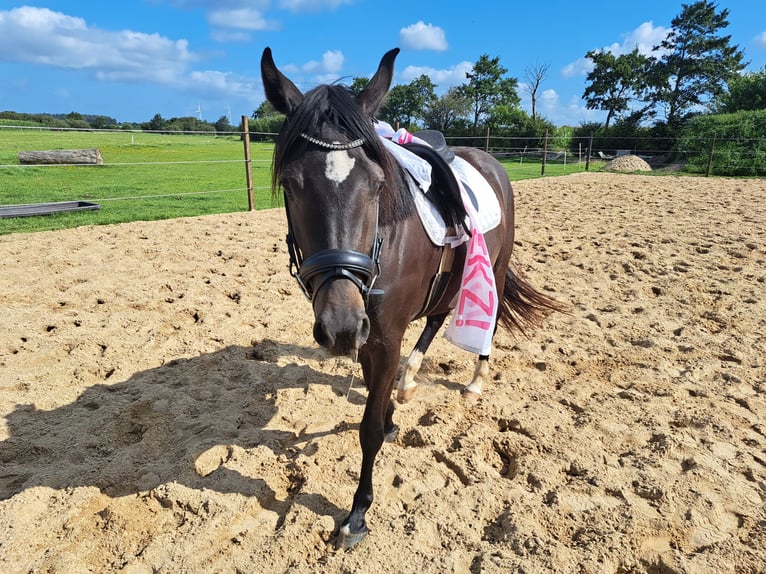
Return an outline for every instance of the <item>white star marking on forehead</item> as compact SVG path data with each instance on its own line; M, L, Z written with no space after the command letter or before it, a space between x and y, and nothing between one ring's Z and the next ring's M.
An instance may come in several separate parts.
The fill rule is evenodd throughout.
M325 170L325 176L331 181L340 184L346 180L350 174L355 164L355 160L346 150L340 150L336 151L330 151L327 155Z

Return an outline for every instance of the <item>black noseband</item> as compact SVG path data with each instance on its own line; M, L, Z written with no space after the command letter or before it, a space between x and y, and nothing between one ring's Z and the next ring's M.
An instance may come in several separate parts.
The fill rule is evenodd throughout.
M304 294L313 303L315 296L324 285L335 279L347 279L356 285L362 296L366 306L370 295L380 295L384 291L372 288L380 273L380 256L383 239L379 236L378 221L378 214L376 214L375 235L370 255L347 249L330 249L319 251L304 260L300 249L295 239L287 199L285 197L285 208L287 217L288 231L286 239L290 260L290 273L296 279Z
M382 290L376 290L372 288L379 272L379 265L378 261L379 247L382 240L376 237L372 257L352 250L331 249L318 252L307 259L300 265L295 276L307 297L313 301L314 296L327 282L341 278L349 280L356 285L366 302L369 294L381 294Z

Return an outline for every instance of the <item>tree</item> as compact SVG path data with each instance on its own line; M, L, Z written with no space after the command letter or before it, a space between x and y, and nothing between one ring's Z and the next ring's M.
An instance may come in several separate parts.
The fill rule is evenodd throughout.
M154 115L150 121L142 124L142 129L150 131L160 131L164 129L167 122L159 113Z
M349 86L350 90L355 96L360 94L369 82L369 78L363 77L354 77L351 86Z
M742 75L735 76L729 81L728 92L722 94L716 103L716 111L722 113L731 113L743 110L759 110L766 109L766 66L762 71L746 73Z
M597 50L589 51L585 56L595 64L593 70L588 74L587 79L590 83L586 88L582 96L586 103L586 108L607 111L607 116L603 127L608 128L612 120L630 109L631 103L643 100L647 89L651 62L649 58L639 53L638 48L634 48L632 52L616 56L609 51Z
M410 127L418 119L422 119L423 111L429 103L435 99L435 86L429 77L425 75L421 75L408 84L394 86L389 92L379 112L382 119L394 126Z
M531 116L533 121L537 120L536 109L537 96L542 82L547 78L550 67L550 62L545 62L543 63L528 67L524 70L524 78L526 82L526 90L529 94L531 98Z
M503 78L508 70L500 65L498 57L492 58L484 53L474 65L472 71L466 73L467 83L461 87L465 95L470 100L473 119L473 131L477 130L480 121L486 117L494 106L502 104L513 106L517 106L520 101L517 91L518 82L516 78Z
M228 116L222 114L215 123L214 126L216 132L229 132L233 131L233 127L230 123Z
M691 4L682 4L682 12L672 20L670 31L664 40L652 49L662 55L652 64L652 102L665 108L667 125L672 128L678 128L691 112L707 107L724 93L727 85L746 65L743 61L744 56L737 46L730 44L731 36L720 36L719 32L728 26L728 8L716 13L716 4L709 0L702 0Z
M426 128L437 130L444 132L448 132L464 124L466 119L471 111L471 102L462 89L458 87L451 87L447 93L431 101L423 113L423 120Z
M279 113L275 109L271 103L265 100L255 109L251 115L252 119L256 120L274 115Z
M98 115L87 117L87 120L90 126L95 129L111 129L117 126L117 121L113 118L108 116Z

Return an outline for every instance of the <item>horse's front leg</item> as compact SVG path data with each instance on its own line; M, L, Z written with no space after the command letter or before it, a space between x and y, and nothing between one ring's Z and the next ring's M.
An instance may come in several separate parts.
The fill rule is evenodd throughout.
M358 487L354 497L351 512L341 525L338 541L338 546L344 549L350 548L362 540L369 531L364 518L373 501L373 470L375 458L385 439L392 440L399 429L394 425L392 417L394 407L391 398L400 355L400 348L399 344L385 345L368 342L360 358L364 376L369 392L359 431L359 436L362 453L362 463Z
M408 358L403 372L398 384L397 402L404 403L409 401L413 396L417 387L417 383L415 377L419 370L424 356L438 331L443 324L449 313L443 313L443 314L428 316L423 330L414 348Z

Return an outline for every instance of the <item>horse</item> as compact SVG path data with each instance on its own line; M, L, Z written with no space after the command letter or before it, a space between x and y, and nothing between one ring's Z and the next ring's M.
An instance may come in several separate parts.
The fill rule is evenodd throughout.
M360 363L368 394L358 433L363 461L350 513L340 525L336 543L345 550L359 543L369 532L365 517L373 501L373 463L384 442L395 440L398 430L393 420L394 406L392 396L399 370L403 338L409 323L425 316L425 326L402 372L397 397L401 403L410 399L416 387L414 377L431 342L454 306L467 253L465 244L456 247L435 245L428 237L416 211L406 172L384 145L374 127L374 116L389 89L399 48L385 53L373 77L357 95L341 84L320 85L304 93L276 67L270 48L265 48L261 60L261 73L266 99L286 117L275 143L271 184L275 200L284 202L290 270L314 308L313 339L334 356L349 356ZM556 301L538 291L509 266L514 244L514 198L507 172L493 156L475 148L457 147L451 150L479 170L491 185L501 208L500 224L483 235L497 288L497 320L516 331L539 325L548 313L559 308ZM475 375L462 394L470 405L477 400L489 371L489 355L479 355ZM442 209L452 226L464 225L465 208L461 200L442 193ZM431 184L437 198L447 185L444 177ZM451 271L440 273L446 262L452 261Z

